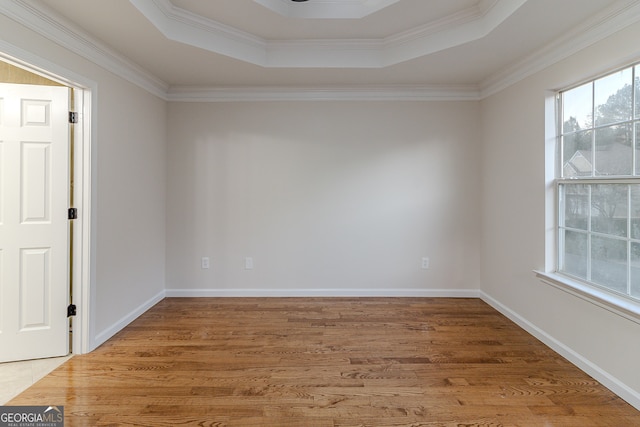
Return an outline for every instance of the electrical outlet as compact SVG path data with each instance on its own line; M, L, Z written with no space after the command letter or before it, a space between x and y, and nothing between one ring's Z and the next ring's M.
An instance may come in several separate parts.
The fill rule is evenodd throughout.
M246 257L245 260L245 269L249 270L254 268L254 264L253 259L252 257Z
M202 257L201 260L201 269L209 269L210 267L210 261L209 257Z
M428 257L423 257L421 263L421 268L424 269L429 269L430 263L430 261Z

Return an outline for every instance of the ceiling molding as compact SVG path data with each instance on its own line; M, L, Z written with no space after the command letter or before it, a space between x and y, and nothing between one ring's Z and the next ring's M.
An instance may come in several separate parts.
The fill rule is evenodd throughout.
M524 4L528 0L516 0L509 2L502 0L488 0L479 3L475 6L419 27L385 38L384 45L386 61L385 66L424 56L477 40L486 36Z
M263 65L266 60L266 51L267 45L266 40L235 28L203 17L187 10L175 6L168 0L130 0L131 4L136 8L168 39L241 60ZM213 43L216 49L211 49Z
M467 9L441 19L401 33L378 39L284 40L268 40L201 16L176 6L169 0L129 0L166 38L264 67L323 68L381 68L437 52L482 38L488 34L524 4L528 0L485 0Z
M360 19L371 14L398 2L399 0L317 0L304 4L293 2L289 0L255 0L253 1L283 16L291 18L318 19Z
M425 86L412 86L367 87L347 87L341 88L333 87L319 88L301 87L297 88L287 87L259 87L247 88L241 87L219 88L184 86L174 86L169 89L167 96L168 101L193 102L223 102L264 101L476 101L480 99L480 92L476 86L441 86L437 85Z
M164 98L168 88L167 84L150 73L87 34L74 24L48 8L41 2L36 6L23 0L14 0L7 2L0 2L0 13L36 32L55 43L79 55L157 96Z
M423 101L452 100L476 100L486 98L575 53L640 20L640 3L636 2L626 7L614 6L574 29L555 42L507 68L476 86L445 87L441 86L401 86L345 88L299 88L269 87L249 88L243 87L225 88L170 86L136 64L105 46L74 24L50 9L42 2L34 3L23 0L13 0L9 2L0 2L0 13L70 50L149 92L165 100L174 101L214 102L237 101L332 100L403 100ZM21 60L30 60L20 55Z
M605 10L571 30L563 36L541 49L529 55L519 62L515 63L481 83L481 98L485 98L497 93L516 83L561 61L631 25L640 21L640 3L636 2L622 7L615 5ZM637 55L632 59L637 61ZM606 64L607 69L612 65Z

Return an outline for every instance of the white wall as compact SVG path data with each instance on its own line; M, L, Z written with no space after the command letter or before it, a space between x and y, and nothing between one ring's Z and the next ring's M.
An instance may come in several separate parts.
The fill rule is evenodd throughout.
M640 339L640 325L545 284L535 277L531 270L545 270L545 96L551 91L640 59L637 41L640 36L640 25L635 25L487 99L482 102L483 156L483 190L482 289L487 296L549 343L562 350L584 367L591 367L591 372L637 406L640 405Z
M97 302L96 325L97 337L99 341L110 337L115 331L128 323L130 312L144 310L162 296L165 286L165 255L166 159L166 103L135 86L117 79L104 78L98 90L99 108L98 118L97 229L96 298Z
M51 42L0 14L0 39L16 51L28 53L28 57L66 71L88 81L95 82L97 89L92 95L97 101L94 112L95 139L92 148L94 189L93 193L92 240L93 271L91 287L94 307L92 328L89 339L90 350L108 338L131 319L131 315L146 307L164 292L165 236L166 141L166 102L64 48Z
M169 162L167 218L167 288L170 295L315 295L428 293L436 289L454 293L463 289L478 289L479 247L479 115L477 102L432 103L424 102L250 102L244 103L170 103L168 124ZM211 269L202 271L199 260L204 256L211 257ZM430 270L420 269L421 257L430 257ZM244 257L254 258L254 270L245 270Z

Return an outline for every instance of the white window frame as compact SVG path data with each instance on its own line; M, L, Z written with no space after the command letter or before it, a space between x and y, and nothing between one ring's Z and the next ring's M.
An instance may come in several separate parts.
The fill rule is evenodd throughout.
M545 239L545 270L534 270L537 277L544 283L587 301L636 323L640 324L640 300L632 297L611 291L604 287L563 273L559 271L560 247L559 234L560 224L560 196L559 187L564 183L582 183L586 184L609 183L629 183L640 184L640 176L610 177L566 178L562 177L562 146L561 142L562 126L560 95L563 91L594 81L613 73L632 67L640 65L640 63L632 63L618 69L607 72L601 75L584 81L580 84L546 94L545 105L545 177L546 186L545 201L546 206L545 213L546 234ZM635 109L635 91L632 87L632 100ZM636 160L634 157L631 171L635 171ZM636 126L632 124L633 132L636 132ZM635 114L631 122L635 123Z

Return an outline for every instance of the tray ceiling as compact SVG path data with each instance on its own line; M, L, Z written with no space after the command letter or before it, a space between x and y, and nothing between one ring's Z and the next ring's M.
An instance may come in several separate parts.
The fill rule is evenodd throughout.
M207 17L215 15L215 4L200 5L200 14L178 6L168 0L129 0L135 7L168 39L264 67L323 68L381 68L465 44L483 37L491 32L528 0L450 1L447 7L440 7L437 13L425 6L430 2L422 2L424 24L379 37L340 38L336 30L327 33L325 38L313 39L300 35L283 39L268 39L247 30L231 26ZM350 18L353 10L367 11L367 7L378 6L381 14L385 13L384 6L390 6L398 1L332 1L312 0L307 3L286 2L282 0L257 0L260 5L267 5L272 12L274 6L283 4L293 10L308 10L308 13L297 12L287 19L305 20L312 18ZM187 6L194 3L183 0L180 4ZM369 13L357 18L365 20ZM392 12L388 19L394 19Z

